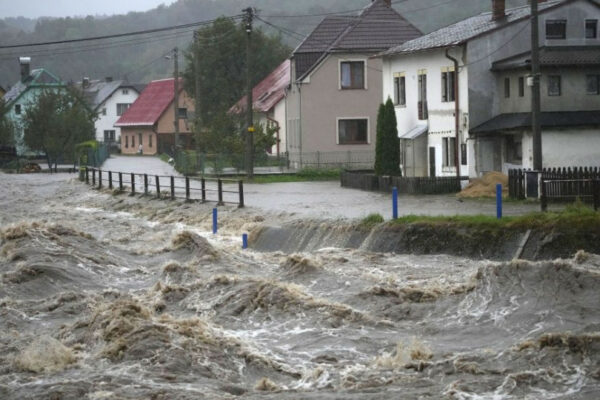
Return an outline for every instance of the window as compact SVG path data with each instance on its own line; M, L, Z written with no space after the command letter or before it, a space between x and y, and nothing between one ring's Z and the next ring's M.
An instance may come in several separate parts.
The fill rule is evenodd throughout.
M125 136L125 148L128 148L129 146L129 140L128 140L129 138L126 134Z
M442 72L442 102L451 102L455 101L455 71L448 71L446 72Z
M135 148L135 135L132 135L131 138L131 147L134 148Z
M546 39L566 39L566 28L567 20L546 20Z
M455 148L456 142L456 138L452 137L446 137L442 139L443 148L442 151L442 165L448 167L453 167L457 164Z
M585 38L592 39L598 38L597 37L597 20L586 20L585 23Z
M467 165L467 144L465 143L461 143L460 147L461 149L461 165Z
M559 75L549 75L548 78L548 96L560 96L561 94L561 76Z
M153 145L152 143L152 139L153 135L151 133L149 136L149 146L151 149Z
M525 89L525 81L524 77L519 77L518 80L518 92L519 97L524 97Z
M16 104L15 107L15 113L16 115L20 115L22 111L22 108L20 104Z
M507 76L504 80L504 96L505 98L509 98L510 96L510 78L508 77Z
M522 142L513 135L509 135L505 137L505 144L506 148L505 157L505 161L509 163L520 164L522 161Z
M128 89L123 89L122 92L123 95L128 95L129 92Z
M143 143L142 137L142 133L138 133L139 144L142 145Z
M107 110L108 109L104 108L102 110L102 115L105 116L107 115Z
M104 133L104 142L114 142L115 140L115 130L105 130Z
M596 95L600 94L600 75L587 75L586 78L586 93L592 95Z
M187 119L187 108L178 108L178 117L182 119Z
M406 92L405 75L399 75L394 77L394 104L401 106L406 106Z
M132 104L124 103L120 103L116 105L117 115L118 116L122 116L127 110L130 106Z
M424 120L428 118L427 99L427 76L425 72L420 72L418 76L418 120Z
M368 144L368 119L340 119L338 122L338 144Z
M353 61L351 62L341 62L340 66L341 72L341 89L365 89L364 79L364 75L365 61Z

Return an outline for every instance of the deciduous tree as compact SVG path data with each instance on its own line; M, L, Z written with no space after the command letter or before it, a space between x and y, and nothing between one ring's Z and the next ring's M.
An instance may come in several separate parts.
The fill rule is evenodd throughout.
M4 100L0 97L0 146L12 146L14 143L14 128L13 124L7 116L8 111L5 104Z

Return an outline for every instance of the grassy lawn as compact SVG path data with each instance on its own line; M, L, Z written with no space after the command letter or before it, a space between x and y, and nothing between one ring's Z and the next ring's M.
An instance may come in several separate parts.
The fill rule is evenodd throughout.
M283 174L265 175L255 176L251 183L265 184L270 183L295 182L318 181L335 181L340 179L341 170L337 169L304 169L295 174Z

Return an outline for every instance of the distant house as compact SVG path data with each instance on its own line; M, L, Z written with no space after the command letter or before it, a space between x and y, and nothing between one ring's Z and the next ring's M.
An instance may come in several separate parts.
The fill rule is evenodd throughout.
M474 16L383 52L383 98L391 97L395 101L399 135L402 143L402 163L407 176L454 176L458 167L462 175L477 176L489 171L507 171L510 167L533 168L533 158L531 126L530 52L530 6L505 9L505 0L492 0L492 11ZM598 34L600 7L594 0L540 1L539 22L541 75L542 145L544 167L600 165L600 38Z
M391 0L373 0L358 16L327 16L294 51L291 60L291 87L287 96L287 143L291 164L297 167L308 165L348 164L364 166L373 165L376 136L376 123L377 113L382 97L382 60L369 58L377 53L420 36L421 32L411 24L391 7Z
M121 129L114 126L117 121L133 103L139 97L139 92L136 86L120 80L115 81L111 78L107 78L103 80L90 80L86 78L83 81L76 84L76 88L82 92L88 104L97 115L97 119L95 123L96 131L95 137L97 141L106 143L117 146L120 141L121 133Z
M31 58L22 56L19 60L21 77L3 97L8 111L7 116L13 123L15 127L15 145L18 155L28 155L28 150L24 144L24 133L22 119L27 107L36 102L38 96L43 92L47 90L63 90L67 87L59 78L50 72L42 68L30 70Z
M138 152L139 145L142 145L144 154L173 153L175 141L174 86L174 78L169 79L159 80L150 82L135 101L116 122L114 126L121 129L121 152L125 154L134 154ZM180 143L185 147L189 147L192 139L192 126L188 119L194 110L194 103L183 89L183 82L180 78L179 100L179 125Z
M277 142L270 151L273 154L279 155L286 151L286 109L285 92L290 83L290 61L286 60L275 69L269 75L253 88L253 107L255 118L255 124L259 124L266 128L274 129ZM246 111L247 96L243 96L229 111L233 113L239 114Z

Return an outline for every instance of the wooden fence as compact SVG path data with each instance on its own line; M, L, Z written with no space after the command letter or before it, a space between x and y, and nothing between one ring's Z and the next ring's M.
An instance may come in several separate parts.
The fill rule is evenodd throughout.
M577 200L593 202L594 196L597 190L597 183L600 179L600 169L597 167L569 167L567 168L546 168L542 170L540 198L544 198L545 201L570 202ZM512 198L521 199L525 198L525 178L527 171L520 169L509 170L509 196Z
M393 187L397 187L399 192L405 194L435 194L456 193L461 190L461 180L468 180L468 177L462 177L458 179L455 177L409 177L387 176L378 176L370 171L343 171L341 175L341 186L369 191L376 191L391 192Z
M179 176L166 176L118 172L86 167L82 178L89 184L100 189L104 187L111 189L117 189L123 192L129 191L132 195L138 194L151 195L160 198L181 199L205 202L216 201L217 205L236 204L240 207L244 207L244 196L243 181L228 180L224 179L194 178Z

